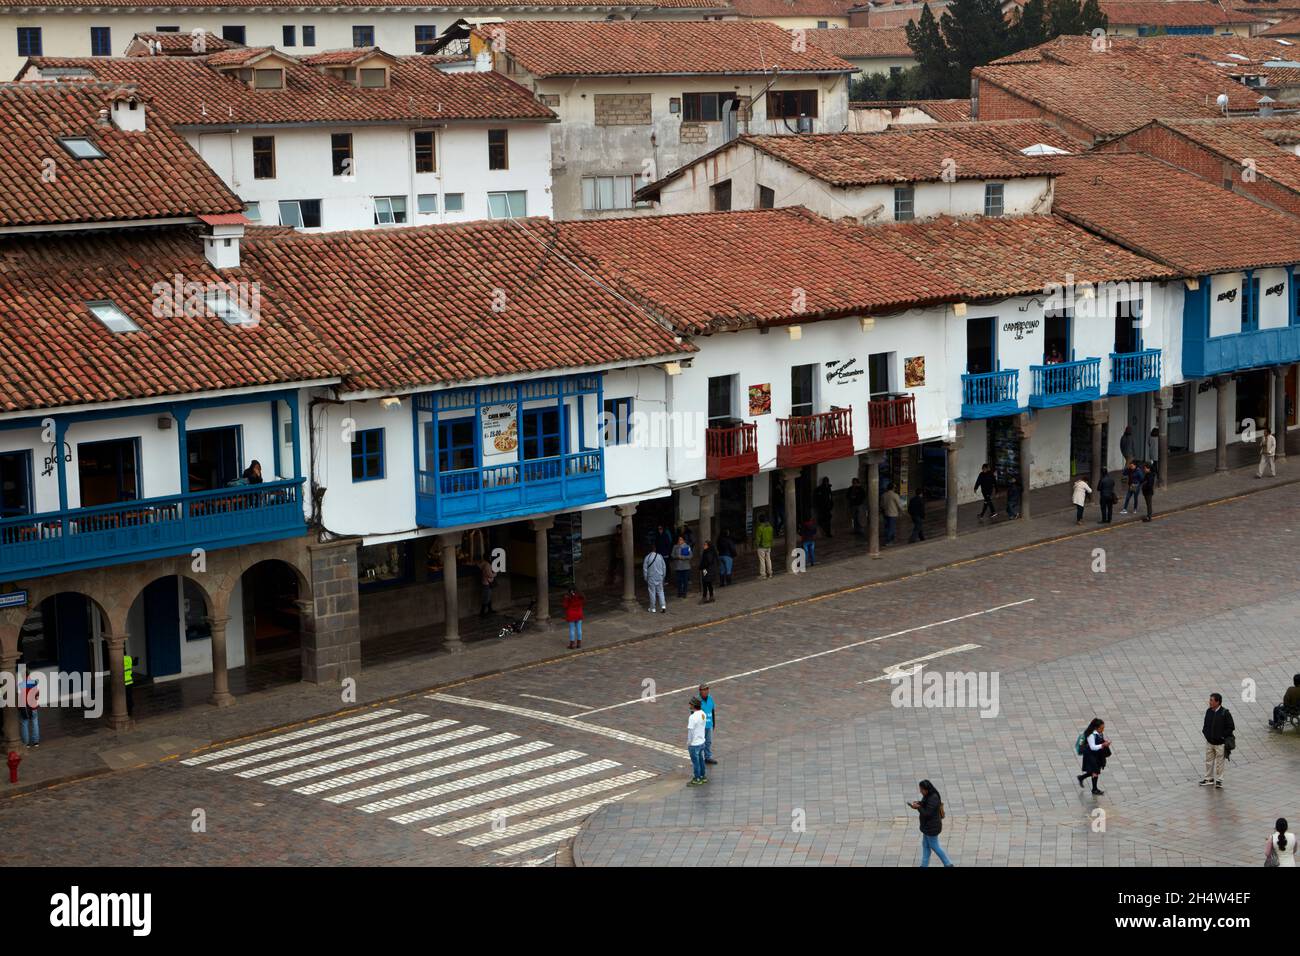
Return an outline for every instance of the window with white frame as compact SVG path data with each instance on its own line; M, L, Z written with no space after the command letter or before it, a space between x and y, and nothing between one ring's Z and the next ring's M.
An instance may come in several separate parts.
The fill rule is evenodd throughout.
M90 312L111 331L115 333L122 333L139 331L139 326L124 313L122 309L112 302L107 300L87 302L87 307Z
M291 200L279 202L280 221L282 225L291 226L297 228L318 228L322 225L321 206L321 200L317 199L309 200Z
M906 221L914 219L915 213L915 197L914 188L910 186L894 188L894 220L899 221Z
M464 209L464 193L446 193L443 198L444 208L444 212L462 212Z
M986 183L984 198L984 216L999 217L1004 214L1004 183Z
M407 220L407 202L405 196L395 196L391 197L374 197L375 215L375 225L404 224Z
M417 197L417 211L421 214L436 214L438 211L438 199L437 194L419 194Z
M635 205L633 198L636 177L628 175L583 177L581 186L583 210L631 209Z
M488 193L489 218L494 219L507 219L522 218L526 216L526 191L517 191L493 192Z

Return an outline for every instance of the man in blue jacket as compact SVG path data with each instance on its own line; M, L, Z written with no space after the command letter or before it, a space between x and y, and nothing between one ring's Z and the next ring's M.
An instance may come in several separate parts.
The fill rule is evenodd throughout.
M711 697L708 685L699 685L699 698L701 702L701 708L705 716L705 727L704 760L707 765L716 765L717 761L713 758L712 745L715 722L715 700Z

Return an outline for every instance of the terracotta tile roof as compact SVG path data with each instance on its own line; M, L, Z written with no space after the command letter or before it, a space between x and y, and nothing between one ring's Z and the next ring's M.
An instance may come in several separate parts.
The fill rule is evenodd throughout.
M961 293L953 280L909 258L872 230L832 222L798 207L785 209L556 223L555 230L588 255L603 277L630 298L649 303L684 332L705 333L759 324L791 324L825 318L890 311L953 299ZM725 254L710 254L707 250L726 250Z
M851 72L854 66L807 43L805 52L796 52L792 33L772 23L757 21L512 21L479 27L474 34L483 43L491 43L494 37L503 36L507 53L533 76L666 75L710 75Z
M351 65L373 56L378 55L394 59L377 46L365 46L367 47L346 48L324 51L299 58L302 63L314 66L346 66Z
M1138 25L1168 27L1191 26L1214 26L1260 22L1257 17L1240 13L1230 13L1214 3L1197 0L1100 0L1101 13L1107 15L1109 27Z
M159 295L154 283L164 283L169 301L175 275L184 282L220 283L249 278L241 272L220 274L205 262L198 228L171 228L0 239L0 307L6 319L0 325L0 411L18 411L336 377L338 363L280 296L261 288L257 325L232 326L213 316L167 315L154 307ZM88 311L86 302L110 300L140 327L138 332L113 333Z
M198 38L188 32L153 32L143 31L135 34L126 51L127 56L149 56L153 55L190 56L223 51L240 45L226 40L214 33L206 32L202 36L201 49L196 49Z
M0 226L16 226L167 218L200 214L243 211L243 204L180 136L161 121L148 103L140 104L146 112L146 130L129 133L99 122L101 113L121 90L119 83L4 83L0 87ZM87 137L104 154L104 158L76 159L59 143L61 137Z
M1179 275L1175 270L1120 248L1058 217L1050 216L982 217L959 219L949 217L871 227L886 237L894 248L956 282L971 299L1042 293L1050 283L1066 284L1067 273L1080 283L1162 280Z
M954 99L883 100L875 101L850 101L850 109L891 109L896 115L901 109L912 108L925 112L936 122L968 122L972 120L970 113L971 101L966 98Z
M1300 142L1300 116L1277 118L1239 118L1197 121L1158 121L1156 125L1161 125L1215 153L1222 158L1240 167L1247 160L1251 160L1258 174L1293 190L1300 191L1300 158L1294 150Z
M1289 38L1300 37L1300 16L1291 16L1276 23L1261 32L1259 36Z
M743 18L815 17L847 18L849 9L854 5L850 0L729 0L728 5L735 14Z
M156 11L179 11L200 8L239 8L254 7L281 13L315 12L321 9L320 4L293 0L164 0L148 3L143 0L97 0L93 5L98 8L145 8ZM470 16L486 9L501 13L536 10L537 6L524 0L439 0L435 3L398 1L379 5L373 0L331 0L330 7L353 7L374 9L379 6L386 10L440 11L444 9L463 10ZM545 7L578 7L615 12L631 9L650 11L661 9L724 10L727 5L724 0L546 0ZM87 6L86 0L4 0L0 5L0 10L20 8L27 11Z
M262 55L266 50L238 49L203 57L30 58L21 76L53 69L79 69L101 79L136 83L172 125L183 127L276 124L309 122L358 124L402 120L554 119L554 113L506 76L492 72L443 72L434 58L421 56L395 57L388 88L362 89L281 53L286 62L284 89L254 89L234 76L214 68L227 57Z
M880 57L912 58L913 54L908 44L905 28L884 28L850 27L845 28L810 31L807 35L808 42L833 55L849 59L860 59Z
M1143 154L1103 153L1058 158L1062 171L1057 181L1053 209L1057 213L1140 254L1194 275L1296 263L1300 263L1300 234L1293 219Z
M251 230L241 247L241 265L309 321L313 329L347 364L347 388L385 390L639 359L651 359L694 351L645 311L594 281L591 259L572 247L549 220L531 219L319 234Z
M1155 68L1188 61L1223 62L1263 62L1287 55L1294 46L1276 38L1211 35L1161 35L1145 37L1108 36L1106 49L1100 52L1118 63ZM1061 36L994 61L990 65L1030 62L1053 62L1097 67L1101 64L1091 36ZM1167 2L1187 2L1187 0L1167 0Z

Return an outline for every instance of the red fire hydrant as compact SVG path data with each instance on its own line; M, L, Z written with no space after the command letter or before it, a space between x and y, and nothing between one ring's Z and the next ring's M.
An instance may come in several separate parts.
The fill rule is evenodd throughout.
M9 778L12 785L18 783L18 768L22 758L16 751L10 751L8 755Z

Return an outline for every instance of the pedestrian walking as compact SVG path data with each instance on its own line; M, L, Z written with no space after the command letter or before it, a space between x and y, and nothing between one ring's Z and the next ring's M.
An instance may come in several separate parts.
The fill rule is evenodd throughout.
M731 585L736 551L734 542L729 531L724 529L721 533L717 548L719 567L719 584L724 587Z
M1101 468L1097 494L1101 516L1099 523L1111 523L1113 519L1113 506L1118 500L1115 490L1115 478L1107 469Z
M1205 775L1200 782L1201 786L1213 786L1217 789L1223 789L1223 778L1226 759L1235 742L1235 723L1230 712L1222 706L1222 696L1218 693L1211 693L1203 724L1203 735L1206 741L1205 766Z
M1152 520L1152 503L1155 487L1157 474L1156 469L1156 462L1152 461L1149 468L1145 469L1140 487L1145 506L1146 513L1142 519L1145 523Z
M922 835L922 846L920 867L929 868L931 852L936 853L945 868L954 865L940 845L939 838L945 813L940 793L929 780L921 780L918 785L921 796L920 800L909 803L910 807L919 811L919 824Z
M1123 433L1120 439L1119 445L1121 456L1126 462L1130 461L1135 458L1135 439L1133 432L1132 425L1126 425Z
M883 519L883 544L887 546L893 544L896 538L897 522L903 511L903 502L891 484L886 483L886 489L881 497L881 511Z
M816 490L815 497L815 509L818 523L827 537L833 536L831 527L833 514L833 490L829 477L823 477Z
M914 543L920 540L925 540L924 529L925 507L924 500L918 488L909 499L907 506L907 510L912 522L912 530L909 543Z
M31 748L39 748L40 738L39 713L39 682L28 672L18 686L20 697L19 715L20 719L20 736L23 744Z
M699 698L692 698L689 703L691 712L688 721L687 734L688 750L693 770L693 777L688 785L697 786L707 782L707 771L704 758L707 720L702 710L702 703Z
M758 562L759 576L763 579L770 579L772 575L771 551L774 539L774 530L765 512L761 517L755 529L754 541Z
M700 553L700 567L702 598L701 603L710 603L714 601L714 585L717 579L719 566L717 551L712 547L710 540L705 540Z
M685 598L688 594L691 569L692 550L684 535L679 533L676 544L671 551L672 564L676 577L677 593L678 598Z
M1088 496L1092 494L1092 490L1082 475L1078 475L1073 485L1071 498L1076 510L1076 525L1082 525L1085 508Z
M665 561L662 555L657 551L652 550L647 553L643 562L643 576L646 582L649 593L649 609L652 614L656 611L656 598L660 610L666 613L667 609L664 588L664 583L667 571Z
M1137 509L1141 487L1144 475L1141 467L1135 460L1128 460L1125 465L1124 476L1127 486L1126 496L1121 511L1121 515L1129 514L1130 500L1131 500L1133 513L1137 513Z
M708 765L716 765L717 761L713 756L713 740L716 723L716 711L715 700L710 693L710 688L706 683L699 686L699 695L701 702L701 709L705 716L705 740L703 753L704 763Z
M1150 469L1158 478L1159 453L1159 428L1152 428L1146 442L1146 459L1150 464Z
M817 524L810 516L800 527L800 544L805 556L805 567L812 567L815 563L815 547L817 532Z
M483 618L493 613L492 598L496 575L492 568L491 564L485 557L478 562L480 573L480 608L479 617Z
M983 499L983 504L977 520L982 524L986 513L992 518L996 518L997 514L994 499L994 495L996 488L996 481L991 463L985 463L982 467L973 489L980 493Z
M847 494L847 501L850 511L853 535L864 536L864 507L866 499L866 493L859 478L854 477Z
M1019 517L1022 491L1018 479L1015 475L1010 475L1007 480L1006 505L1006 514L1008 519L1014 519Z
M654 549L667 561L671 553L672 547L672 537L663 525L659 525L654 537Z
M1092 777L1092 794L1097 795L1105 795L1098 785L1100 773L1104 770L1108 758L1111 754L1111 742L1105 735L1105 722L1098 718L1093 718L1084 732L1076 743L1076 750L1082 758L1082 773L1077 776L1077 781L1081 789L1086 778Z
M1266 865L1282 867L1295 867L1296 837L1289 833L1288 821L1284 818L1278 818L1275 824L1275 830L1269 837L1269 851L1266 857ZM1273 863L1267 862L1271 855Z
M1266 428L1263 432L1260 444L1260 457L1256 477L1262 479L1266 465L1269 470L1270 477L1276 477L1275 457L1276 449L1276 437Z
M568 626L569 636L568 649L581 648L585 598L574 586L570 586L563 598L563 608Z

